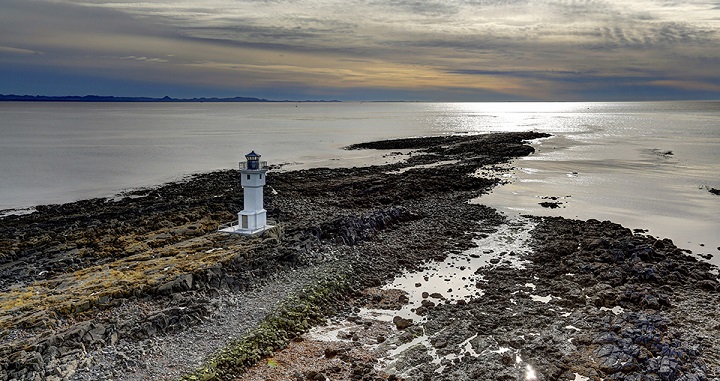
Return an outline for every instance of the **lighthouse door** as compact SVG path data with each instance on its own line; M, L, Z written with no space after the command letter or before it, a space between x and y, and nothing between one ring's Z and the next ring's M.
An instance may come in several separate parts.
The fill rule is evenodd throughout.
M242 215L241 218L241 224L243 229L247 229L248 227L248 216L246 215Z

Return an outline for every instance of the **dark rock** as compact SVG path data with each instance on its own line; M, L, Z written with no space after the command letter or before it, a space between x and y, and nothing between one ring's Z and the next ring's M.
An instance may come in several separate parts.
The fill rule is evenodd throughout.
M395 316L393 319L393 322L398 330L403 330L413 325L413 323L412 319L406 319L399 316Z
M553 209L560 208L563 203L561 202L553 201L551 202L540 202L539 205L545 208L549 208Z
M181 292L191 290L193 285L193 274L182 274L177 277L173 280L169 282L163 284L157 288L156 293L163 295L168 295L175 292Z
M717 281L713 280L703 280L696 283L696 287L707 291L717 291L719 287L720 289L720 285Z
M420 316L425 316L429 311L429 309L427 307L421 306L415 309L414 310L415 313Z
M427 308L431 308L436 306L437 305L433 302L428 300L422 300L421 303L422 306Z
M82 341L89 344L94 344L103 343L105 339L106 328L103 324L97 323L93 323L90 328L90 329L86 331L82 338Z

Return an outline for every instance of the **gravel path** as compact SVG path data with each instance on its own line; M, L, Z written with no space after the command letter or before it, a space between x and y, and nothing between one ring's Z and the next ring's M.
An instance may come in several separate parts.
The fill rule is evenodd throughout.
M93 366L79 369L71 379L79 381L102 380L135 381L145 380L174 379L201 366L214 352L226 346L233 340L242 336L254 327L281 303L291 295L316 282L327 274L337 270L339 264L335 261L318 265L285 271L277 274L263 284L247 293L239 294L224 290L220 295L208 299L214 311L203 323L179 332L135 342L121 340L116 344L87 354Z

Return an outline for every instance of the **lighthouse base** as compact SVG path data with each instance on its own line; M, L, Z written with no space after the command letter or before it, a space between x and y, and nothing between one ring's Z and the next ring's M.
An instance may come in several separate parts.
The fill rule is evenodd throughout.
M238 213L238 222L236 225L232 223L224 225L219 227L218 231L232 234L249 235L255 235L273 227L272 225L267 225L266 218L266 210L262 209L261 210L249 211L244 210Z

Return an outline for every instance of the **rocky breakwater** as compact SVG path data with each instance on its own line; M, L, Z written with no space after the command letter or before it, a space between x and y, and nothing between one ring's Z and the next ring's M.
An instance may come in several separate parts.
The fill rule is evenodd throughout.
M538 224L532 232L532 251L524 255L521 267L504 259L476 271L483 279L476 285L484 294L466 302L433 306L424 325L411 327L392 341L401 344L421 335L426 344L413 346L395 359L394 371L408 380L477 380L715 380L720 379L720 317L718 308L720 297L717 269L677 248L671 241L634 233L629 229L610 222L569 220L561 218L535 218Z
M258 288L283 272L325 267L351 275L348 281L354 291L382 283L404 268L421 266L424 260L473 246L474 223L497 224L502 220L493 210L465 202L490 189L499 180L475 175L477 171L533 151L523 141L544 136L534 133L411 139L368 144L354 148L416 149L404 163L362 168L326 169L274 173L267 181L275 192L266 195L266 209L278 227L261 237L245 238L215 233L216 226L233 219L243 203L237 171L224 171L194 176L176 183L129 192L112 199L95 199L60 205L39 206L31 215L3 217L0 224L0 379L70 379L84 374L85 379L118 378L151 366L144 357L149 340L178 335L218 315L227 299ZM238 336L237 327L223 327ZM183 353L164 353L167 358ZM278 302L267 300L269 308ZM110 360L102 353L114 353Z

